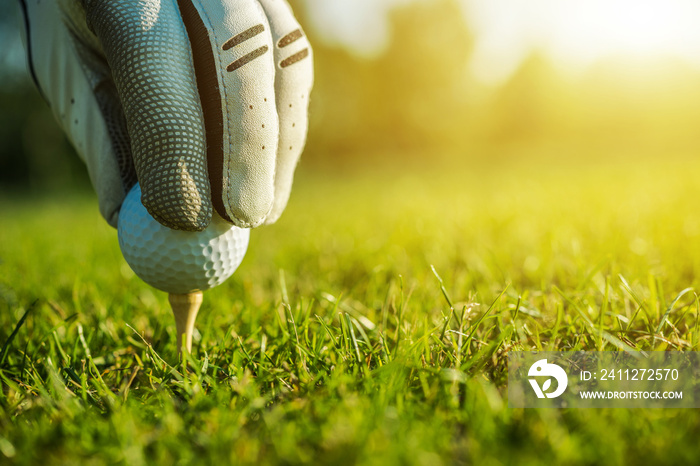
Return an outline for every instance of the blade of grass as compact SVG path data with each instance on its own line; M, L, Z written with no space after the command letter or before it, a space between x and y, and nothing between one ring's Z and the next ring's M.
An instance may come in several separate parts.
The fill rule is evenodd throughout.
M695 291L690 287L681 291L668 307L665 312L656 330L657 335L660 332L664 324L667 320L670 314L673 310L677 302L686 294Z
M37 299L29 306L17 323L13 331L8 338L3 346L1 353L0 360L0 368L3 364L8 351L9 347L31 312L35 307L39 300Z

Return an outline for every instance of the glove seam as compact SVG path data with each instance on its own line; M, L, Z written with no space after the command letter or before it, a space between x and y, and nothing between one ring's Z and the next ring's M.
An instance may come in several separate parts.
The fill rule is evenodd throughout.
M277 143L275 148L274 161L272 165L272 197L269 208L266 212L254 226L259 226L263 224L274 208L275 204L274 198L276 193L275 182L277 175L277 161L279 154L279 150L281 131L281 119L277 108L278 98L275 86L275 82L277 78L277 69L275 55L275 51L277 47L275 39L272 33L272 25L265 9L259 0L255 1L262 15L265 19L267 24L267 33L270 37L271 53L273 64L272 69L274 74L273 79L273 85L274 107L275 109L274 114L277 120Z
M211 37L214 36L214 45L217 45L216 37L210 16L200 0L193 0L193 3L196 2L196 7L200 14L200 16ZM218 46L215 47L217 61L216 65L217 81L219 81L219 88L223 94L223 101L227 103L227 90L221 78L221 53ZM229 189L222 189L222 195L224 198L224 203L225 213L232 217L240 223L245 224L235 215L233 215L229 208L230 201L228 193ZM224 128L229 144L229 149L231 146L230 115L227 114L225 119L226 121L226 127ZM225 180L230 180L230 160L223 154L225 158L224 165L226 172ZM224 112L224 108L222 108L222 115L229 112ZM222 117L222 124L224 119Z
M247 228L253 228L262 224L269 213L269 210L258 222L246 222L232 212L230 206L231 203L229 182L231 178L231 154L233 151L232 131L230 129L232 126L231 113L222 108L222 113L227 114L224 119L226 122L225 130L228 147L228 154L224 154L224 164L226 185L226 189L222 189L222 195L226 212L232 219L237 226ZM228 91L223 83L222 68L221 63L223 63L220 47L216 46L217 68L217 79L220 83L220 88L223 94L223 102L228 103ZM210 30L216 39L210 16L202 4L200 0L192 0L196 2L206 27ZM273 180L275 175L273 171Z
M217 74L217 79L220 83L220 88L223 94L222 115L226 113L226 127L223 129L227 136L229 149L228 154L222 154L224 157L224 164L226 175L222 181L226 183L222 191L222 195L224 199L224 207L228 215L234 218L242 224L246 224L238 216L234 215L230 208L229 184L231 172L231 162L230 157L232 144L230 126L231 128L230 112L225 111L228 100L228 92L222 78L222 60L220 47L218 47L214 30L211 19L207 11L202 6L200 0L196 0L199 6L202 7L202 12L206 20L206 26L214 37L217 61L218 61L216 70ZM224 119L222 117L222 124Z
M27 57L27 63L31 77L37 89L43 100L51 106L47 97L39 82L34 64L33 55L33 41L31 35L31 27L29 19L28 6L27 8L26 0L19 0L20 7L23 17L25 30Z

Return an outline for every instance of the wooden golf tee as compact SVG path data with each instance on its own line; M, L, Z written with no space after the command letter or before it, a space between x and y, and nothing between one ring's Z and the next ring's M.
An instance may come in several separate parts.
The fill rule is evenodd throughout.
M187 352L191 352L192 340L196 317L203 300L203 294L200 290L187 294L169 294L169 300L176 322L178 351L181 353L183 349L182 344L183 335L185 335L185 348Z

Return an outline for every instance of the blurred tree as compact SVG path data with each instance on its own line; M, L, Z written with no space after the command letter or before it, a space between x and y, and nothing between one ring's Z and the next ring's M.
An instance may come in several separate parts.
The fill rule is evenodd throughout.
M406 4L396 9L391 16L392 28L392 40L386 52L379 58L372 60L360 58L344 50L326 47L322 42L315 42L316 66L316 85L312 103L312 122L309 144L309 157L357 157L363 154L424 152L429 148L452 146L464 137L467 121L469 100L466 66L472 42L458 4L453 0L431 0Z
M455 141L453 136L464 132L469 102L467 90L467 64L472 47L472 40L458 4L452 0L435 0L415 3L396 10L392 16L394 30L393 39L387 53L379 63L377 69L385 84L382 93L386 102L391 104L392 118L374 122L398 139L395 141L401 151L451 146Z
M570 115L564 110L570 103L551 63L538 53L534 53L529 56L509 79L496 92L485 110L483 135L492 143L499 143L521 142L525 140L540 140L550 136L567 124L566 120Z
M479 112L482 117L480 127L475 133L482 134L487 144L557 144L562 147L577 148L578 153L587 157L603 149L605 153L633 154L637 151L650 149L692 151L696 146L695 123L700 117L700 88L696 85L700 78L698 71L688 65L667 59L639 62L623 57L601 61L578 75L566 77L541 54L535 52L530 55L503 86L498 88Z

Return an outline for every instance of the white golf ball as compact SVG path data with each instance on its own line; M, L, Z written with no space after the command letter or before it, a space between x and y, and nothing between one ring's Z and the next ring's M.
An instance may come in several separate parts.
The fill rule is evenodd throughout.
M201 232L189 232L173 230L162 225L153 219L142 204L140 187L137 183L127 195L120 210L118 222L118 239L123 256L131 268L143 281L156 288L172 294L184 294L199 290L203 291L221 284L233 274L242 261L247 249L249 238L249 230L239 228L228 223L215 213L209 226Z

